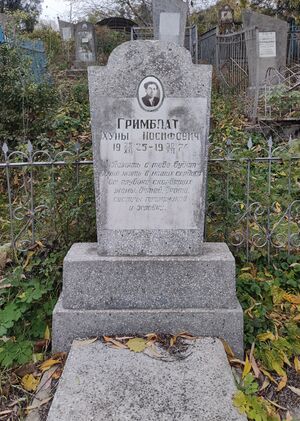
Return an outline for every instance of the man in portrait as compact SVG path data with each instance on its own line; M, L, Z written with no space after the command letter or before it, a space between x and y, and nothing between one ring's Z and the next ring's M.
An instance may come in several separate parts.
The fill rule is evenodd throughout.
M160 94L158 86L156 82L153 82L149 81L144 84L144 87L146 95L142 98L142 100L145 106L150 107L154 107L158 105L160 98Z

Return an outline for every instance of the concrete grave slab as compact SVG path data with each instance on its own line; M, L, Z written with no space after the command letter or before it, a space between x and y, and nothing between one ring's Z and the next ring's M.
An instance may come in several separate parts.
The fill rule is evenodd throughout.
M47 421L127 421L176 421L246 421L246 417L239 414L232 404L232 398L236 390L232 374L221 341L210 338L205 338L192 342L186 353L186 358L168 362L140 353L110 348L98 341L89 345L85 345L79 342L74 342L50 410Z

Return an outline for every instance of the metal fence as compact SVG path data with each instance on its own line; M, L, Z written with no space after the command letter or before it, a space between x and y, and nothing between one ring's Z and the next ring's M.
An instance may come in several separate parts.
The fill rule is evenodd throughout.
M257 37L258 30L254 27L237 32L219 35L217 27L199 36L198 45L198 53L199 51L198 62L203 63L212 64L215 68L221 88L225 90L229 90L235 93L245 92L249 85L248 57L247 52L252 51L256 49ZM287 61L287 66L291 67L296 64L300 64L300 27L291 27L288 36Z
M273 68L269 68L263 85L260 88L258 92L257 111L258 120L266 122L271 121L276 121L281 123L288 122L297 126L299 125L300 115L300 64L289 67L284 67L279 70Z
M217 41L216 36L217 32L217 28L214 28L201 35L201 37L198 37L198 59L199 63L206 64L210 64L214 66L216 65L216 45Z
M254 144L250 138L246 147L233 147L229 139L223 147L210 146L210 155L208 171L208 183L206 229L206 241L226 241L236 255L241 255L248 260L255 260L259 254L265 256L269 259L281 250L291 253L300 251L300 206L299 193L300 155L293 152L294 145L292 140L286 145L274 145L271 138L264 144ZM2 146L0 157L0 222L1 228L0 239L1 243L11 243L16 250L29 250L38 242L46 243L55 242L67 244L77 241L88 241L95 240L95 210L92 169L93 162L77 145L74 151L64 151L52 154L47 151L34 150L30 141L24 150L10 152L6 144Z
M222 87L233 92L244 92L247 88L249 84L247 50L248 46L256 39L256 28L250 28L232 34L218 35L216 37L216 71Z
M291 66L295 64L300 64L300 27L298 26L292 26L290 29L288 36L288 49L287 66Z

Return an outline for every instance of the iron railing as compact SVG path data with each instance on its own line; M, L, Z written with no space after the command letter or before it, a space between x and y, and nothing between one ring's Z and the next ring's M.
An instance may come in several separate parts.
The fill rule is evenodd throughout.
M221 88L227 91L229 90L234 93L245 92L249 85L249 76L247 51L255 50L257 42L257 36L258 30L255 27L228 34L218 34L218 28L214 28L198 37L198 53L199 51L198 62L203 63L212 64L215 68ZM291 27L288 33L287 66L290 67L300 63L300 27Z
M234 93L245 92L249 84L249 76L248 65L247 50L249 47L250 43L255 42L256 32L256 28L249 28L236 33L221 35L216 35L216 69L219 80L221 83L221 87Z
M210 156L209 160L206 229L206 241L226 241L235 254L241 254L248 260L254 260L259 253L270 258L281 250L291 253L300 251L300 205L298 180L300 172L300 155L293 151L295 141L291 141L283 145L274 144L271 138L265 145L254 144L250 138L246 147L233 147L232 143L228 140L223 147L210 146ZM15 250L28 250L38 242L46 243L54 241L68 243L95 240L95 211L92 169L93 161L81 152L79 145L72 151L64 151L52 154L48 151L35 150L29 141L23 151L9 151L5 143L2 147L2 157L0 153L0 243L10 243Z
M287 66L291 66L295 64L300 64L300 27L298 26L292 26L288 34L288 47Z

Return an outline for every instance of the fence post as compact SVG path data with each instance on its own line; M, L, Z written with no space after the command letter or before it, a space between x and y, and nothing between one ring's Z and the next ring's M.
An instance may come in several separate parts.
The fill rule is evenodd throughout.
M13 219L12 198L11 194L12 194L11 190L10 177L9 164L8 147L6 142L5 141L2 147L2 150L4 154L5 166L6 181L7 185L8 198L8 202L10 219L10 230L11 244L13 249L15 249L15 241L14 234Z

